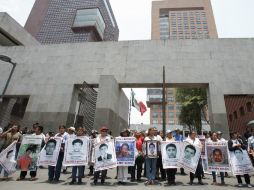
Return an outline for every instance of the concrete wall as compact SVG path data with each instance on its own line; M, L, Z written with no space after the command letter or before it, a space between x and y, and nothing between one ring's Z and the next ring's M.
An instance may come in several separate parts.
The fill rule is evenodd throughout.
M55 113L62 117L68 115L72 98L73 88L73 84L80 84L84 81L91 84L99 84L100 75L113 75L120 88L121 87L137 86L142 87L155 87L161 85L162 79L162 68L165 64L166 74L166 81L169 87L198 86L202 85L209 87L210 114L213 118L212 129L219 129L226 132L228 130L224 97L225 94L254 94L254 81L252 80L254 67L254 39L211 39L207 40L186 40L152 41L134 41L116 42L84 43L27 47L0 47L0 54L6 55L12 58L18 65L5 95L30 95L27 112L42 113ZM2 83L6 81L4 77L8 71L8 66L1 63L0 76L0 87L4 87Z
M18 44L21 45L29 46L34 45L39 45L40 43L30 34L18 23L11 17L5 12L0 12L0 31L4 33L6 35L12 40ZM1 46L1 42L0 40L0 44Z
M99 84L99 88L96 106L96 108L94 126L95 129L99 130L101 126L105 125L106 126L111 130L113 135L117 137L120 133L120 131L124 128L128 127L128 108L129 110L128 100L124 93L122 89L120 89L119 85L114 77L114 76L107 75L103 75L100 77Z

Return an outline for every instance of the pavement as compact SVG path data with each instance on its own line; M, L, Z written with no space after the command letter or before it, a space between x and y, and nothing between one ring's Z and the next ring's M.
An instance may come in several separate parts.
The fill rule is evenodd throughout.
M145 189L150 190L174 188L174 190L194 190L192 189L199 190L203 189L210 190L221 190L244 189L254 189L254 188L241 187L241 188L237 187L237 181L235 177L231 176L225 179L226 186L211 185L212 181L212 175L205 175L206 179L202 179L205 185L198 185L197 179L194 180L194 184L191 186L188 184L189 180L189 175L183 176L179 174L176 175L176 186L168 186L165 181L161 181L154 185L146 186L144 183L147 178L142 178L142 182L130 182L125 185L118 185L115 178L116 174L116 169L110 169L108 172L108 179L106 179L106 183L102 186L99 182L96 186L92 185L93 180L92 177L87 176L88 170L85 171L86 176L83 180L83 183L80 185L68 185L71 180L71 168L69 168L66 174L62 173L60 179L59 183L49 184L47 181L47 169L38 169L37 175L38 179L35 181L29 181L29 175L27 176L27 180L23 181L16 181L19 175L19 172L14 173L10 179L6 180L0 180L0 189L3 190L54 190L58 189L63 190L82 190L86 189L103 190L107 189L116 190L119 188L122 190L130 190ZM254 182L253 177L252 175L251 179L252 185ZM220 177L218 177L216 182L220 182Z

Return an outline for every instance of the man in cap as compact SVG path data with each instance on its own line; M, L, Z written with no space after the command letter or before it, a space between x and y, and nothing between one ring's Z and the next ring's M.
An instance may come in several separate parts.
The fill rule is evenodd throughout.
M222 137L222 132L221 131L217 131L217 136L218 140L222 142L226 142L227 141L223 138Z

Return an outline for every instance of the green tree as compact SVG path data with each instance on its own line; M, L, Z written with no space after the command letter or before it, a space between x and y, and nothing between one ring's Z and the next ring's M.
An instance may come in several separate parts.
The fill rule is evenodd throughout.
M201 119L201 115L203 112L204 108L207 104L207 96L206 89L204 88L191 88L185 89L181 88L183 89L177 89L175 94L177 102L181 103L181 108L179 118L180 123L183 124L187 125L189 128L189 130L196 130L199 134L201 131L202 126Z

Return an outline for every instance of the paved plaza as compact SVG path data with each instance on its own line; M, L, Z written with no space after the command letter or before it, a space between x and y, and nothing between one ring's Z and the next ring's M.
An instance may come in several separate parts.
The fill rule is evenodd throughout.
M159 189L163 188L164 189L173 188L176 190L185 189L194 190L203 189L228 190L239 189L239 187L236 187L237 181L235 177L225 178L226 186L217 186L211 185L212 181L212 175L206 175L206 179L202 181L206 184L203 186L197 184L197 179L194 180L194 185L191 186L187 184L189 181L189 176L182 176L178 174L176 176L176 180L177 186L168 186L165 181L161 182L157 185L147 186L144 185L145 179L146 178L142 178L144 181L139 183L135 182L131 182L126 185L117 185L117 180L115 179L116 173L116 169L109 170L108 174L108 178L105 185L100 185L100 182L95 186L91 184L93 182L92 177L86 176L83 180L83 185L69 185L71 173L71 168L68 168L67 174L61 174L60 181L59 183L51 184L47 183L47 169L38 169L38 181L28 181L30 180L22 181L15 181L19 174L17 171L10 180L6 181L0 180L0 190L13 190L17 189L24 190L54 190L59 189L63 190L88 189L100 190L107 189L117 190L115 189L121 188L121 190L129 190L146 189L150 190L151 189ZM253 180L254 176L251 176L251 182L253 185ZM243 189L250 189L245 187L240 188ZM89 172L86 170L86 174ZM220 180L218 177L218 183Z

